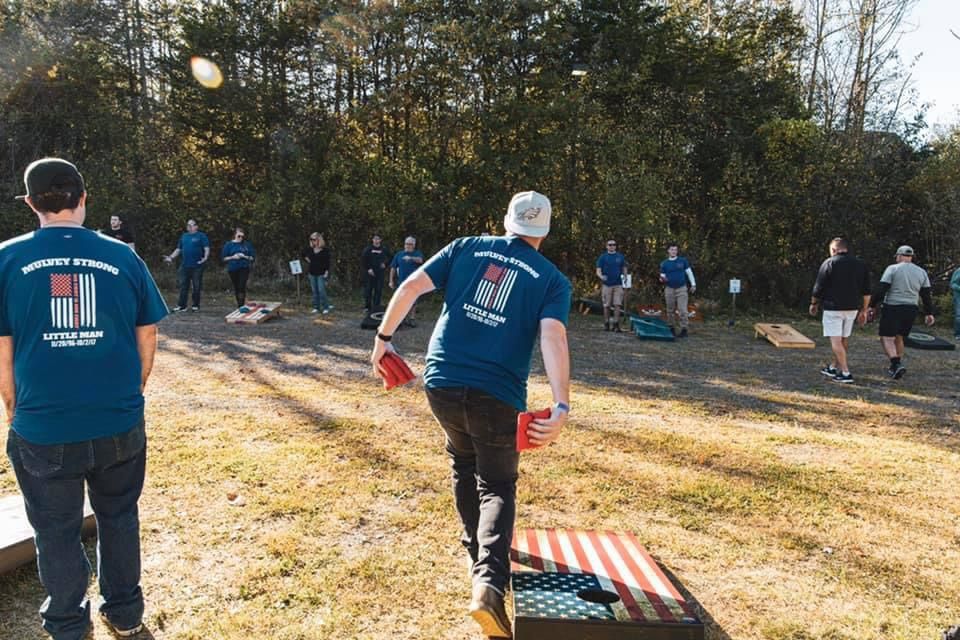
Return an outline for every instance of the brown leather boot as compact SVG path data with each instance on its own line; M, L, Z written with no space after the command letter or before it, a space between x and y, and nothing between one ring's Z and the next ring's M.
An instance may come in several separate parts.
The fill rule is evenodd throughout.
M511 638L512 634L509 620L506 613L503 596L486 583L474 584L469 611L470 615L480 626L484 635L496 638Z

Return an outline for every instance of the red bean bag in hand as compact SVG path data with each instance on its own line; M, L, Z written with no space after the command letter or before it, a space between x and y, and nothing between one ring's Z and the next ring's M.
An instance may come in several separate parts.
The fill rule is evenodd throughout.
M395 352L388 350L380 360L380 373L383 379L384 388L388 390L396 386L405 384L415 379L416 376L401 357Z
M516 444L516 451L521 452L527 449L534 448L538 446L529 441L527 433L527 428L534 419L540 419L551 418L552 410L549 408L538 411L532 412L522 412L518 414L517 421Z

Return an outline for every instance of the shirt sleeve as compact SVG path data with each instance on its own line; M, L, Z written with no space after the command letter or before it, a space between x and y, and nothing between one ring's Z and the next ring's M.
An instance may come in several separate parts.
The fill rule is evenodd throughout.
M830 261L828 260L821 263L812 292L812 297L818 299L822 299L824 289L825 289L829 272Z
M451 267L459 246L459 241L455 240L446 246L424 263L422 267L430 278L435 288L440 289L444 288L448 279Z
M251 258L255 258L256 256L256 252L254 247L251 243L247 243L245 249L245 253Z
M207 235L203 233L201 233L201 243L203 247L208 248L211 246Z
M888 284L888 285L892 283L893 271L893 267L889 265L885 270L881 277L880 282Z
M601 254L598 258L596 262L596 267L601 269L603 268L604 260L604 254Z
M572 297L572 287L569 281L566 277L560 275L555 278L549 289L540 313L540 319L549 318L555 319L560 321L565 325L567 324Z
M140 326L155 324L168 315L168 308L153 278L144 262L138 257L138 262L141 273L141 285L140 298L136 324Z
M231 243L225 243L222 249L221 254L221 258L228 258L231 253L230 251Z

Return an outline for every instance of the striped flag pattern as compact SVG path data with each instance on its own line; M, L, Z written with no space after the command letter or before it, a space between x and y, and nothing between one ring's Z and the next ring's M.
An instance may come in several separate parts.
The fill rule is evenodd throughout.
M660 624L701 625L692 607L652 559L633 534L571 530L550 530L516 529L511 554L516 618L557 617L568 618L576 609L570 602L570 597L560 596L544 591L543 580L531 580L531 573L547 575L579 574L594 577L602 590L619 595L619 600L608 605L611 616L594 615L591 620L611 618L619 622ZM569 580L554 579L553 583L563 591L565 583L578 584ZM538 590L538 597L529 598L524 592L528 587ZM544 598L556 605L543 607L538 601Z
M93 274L50 274L50 287L51 297L50 301L51 323L54 329L68 329L91 328L96 327L96 282Z
M477 287L474 298L474 302L484 308L500 313L504 311L506 304L518 274L516 270L490 263Z

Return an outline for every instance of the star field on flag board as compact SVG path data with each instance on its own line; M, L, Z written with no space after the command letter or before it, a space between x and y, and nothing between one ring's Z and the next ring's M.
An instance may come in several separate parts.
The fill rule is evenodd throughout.
M517 529L515 533L511 553L515 640L563 640L588 637L593 640L704 640L704 629L692 606L632 534L594 531Z

